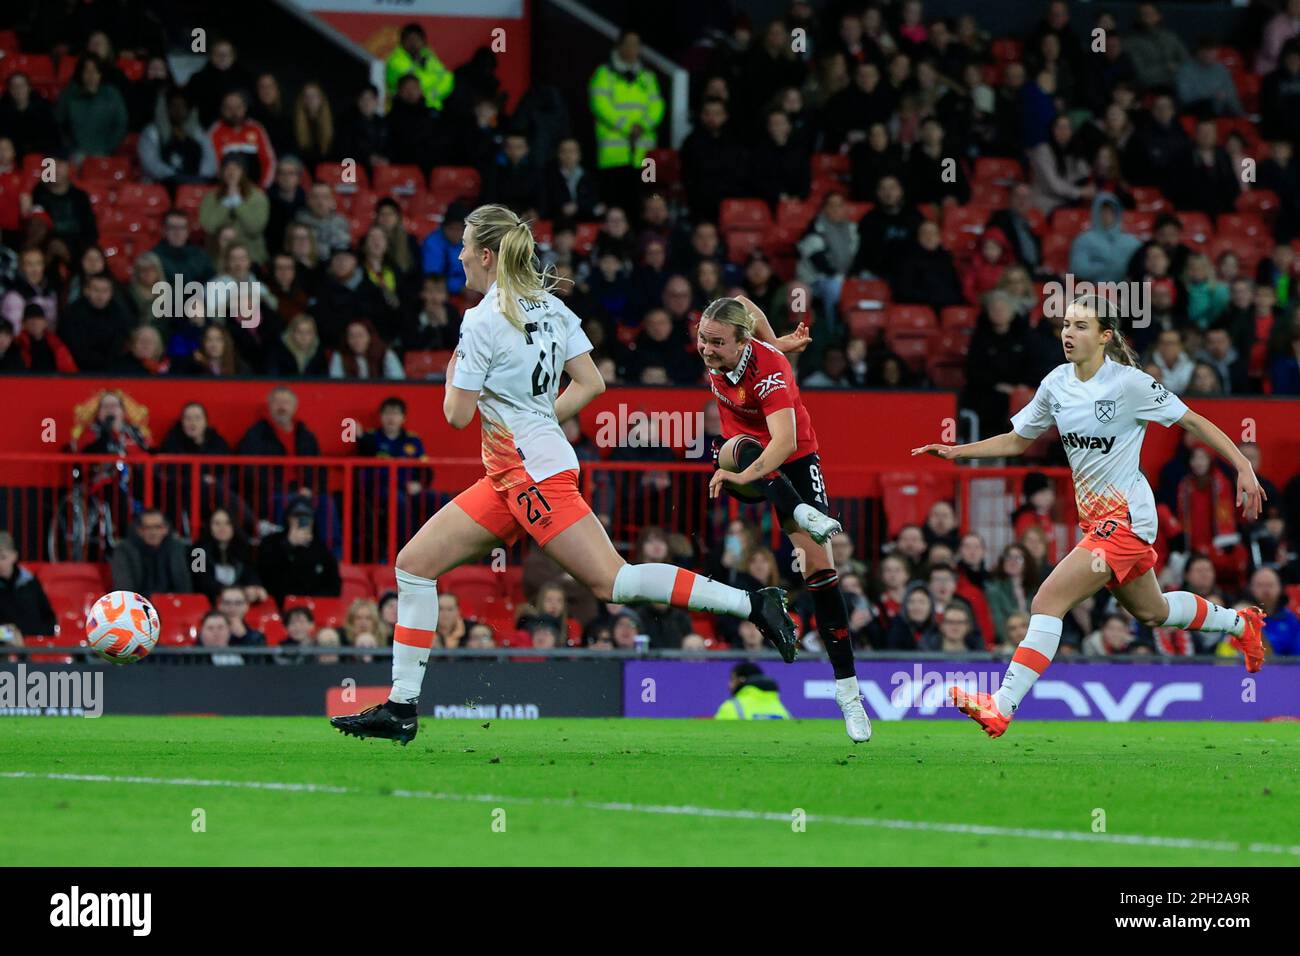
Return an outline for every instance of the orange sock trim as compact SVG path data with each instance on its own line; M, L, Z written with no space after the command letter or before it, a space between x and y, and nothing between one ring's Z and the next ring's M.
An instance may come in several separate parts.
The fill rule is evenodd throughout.
M1051 662L1045 655L1033 649L1022 645L1017 648L1013 655L1012 661L1030 668L1040 675L1047 669Z
M413 647L428 649L432 647L435 634L432 630L413 628L397 624L394 629L393 642Z
M669 604L682 608L688 608L695 577L695 573L682 569L678 569L674 581Z
M1193 595L1196 605L1196 612L1191 622L1188 626L1188 629L1194 631L1199 630L1204 623L1209 613L1209 603L1203 598L1198 595Z

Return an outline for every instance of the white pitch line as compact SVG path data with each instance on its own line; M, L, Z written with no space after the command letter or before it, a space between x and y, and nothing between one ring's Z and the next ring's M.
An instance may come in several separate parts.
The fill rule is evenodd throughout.
M1300 845L1249 843L1131 834L1118 834L865 817L807 814L805 822L870 828L1085 843L1300 856ZM398 798L452 802L505 803L598 811L791 823L792 813L679 805L647 805L624 802L583 801L566 798L544 798L483 794L467 794L397 789L386 794ZM169 786L182 786L351 795L374 795L374 791L324 784L103 775L17 771L0 773L0 779L20 779Z

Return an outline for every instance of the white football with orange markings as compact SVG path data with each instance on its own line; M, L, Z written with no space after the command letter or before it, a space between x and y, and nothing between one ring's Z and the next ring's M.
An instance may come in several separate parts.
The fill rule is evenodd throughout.
M160 631L159 616L153 605L142 595L129 591L114 591L99 598L92 607L86 621L86 641L97 655L107 661L118 664L133 663L146 656L156 645Z

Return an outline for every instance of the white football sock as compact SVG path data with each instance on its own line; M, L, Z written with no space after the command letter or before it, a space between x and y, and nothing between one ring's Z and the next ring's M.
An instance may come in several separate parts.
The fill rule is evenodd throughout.
M1168 607L1168 615L1163 625L1198 631L1225 632L1233 636L1242 636L1246 622L1237 611L1219 606L1191 592L1175 591L1164 594Z
M1013 715L1030 688L1051 662L1059 647L1063 624L1062 619L1042 614L1033 614L1030 620L1027 634L1017 648L1007 668L1001 687L994 695L995 704L1003 715L1009 717Z
M861 696L859 684L856 676L836 679L835 684L836 689L835 693L837 702L854 699Z
M713 580L673 565L661 563L641 564L626 564L619 570L614 583L612 597L616 604L641 603L664 603L691 610L726 614L747 620L753 607L749 592Z
M398 588L398 620L393 637L393 686L389 700L402 703L415 703L419 697L429 655L434 640L438 618L438 598L435 580L423 578L396 568Z

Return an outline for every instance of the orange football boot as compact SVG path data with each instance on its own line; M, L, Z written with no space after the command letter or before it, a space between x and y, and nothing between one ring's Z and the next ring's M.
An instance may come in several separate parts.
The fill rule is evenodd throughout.
M949 694L955 706L978 723L990 738L997 738L1003 734L1012 718L1002 714L997 707L991 695L985 692L970 694L959 688L954 686L949 688Z
M1230 644L1244 655L1247 672L1254 673L1261 670L1265 654L1262 637L1264 615L1261 607L1250 607L1238 611L1245 621L1245 627L1241 637L1229 636Z

